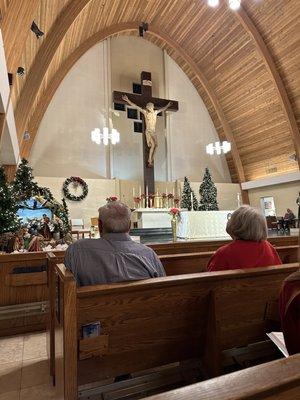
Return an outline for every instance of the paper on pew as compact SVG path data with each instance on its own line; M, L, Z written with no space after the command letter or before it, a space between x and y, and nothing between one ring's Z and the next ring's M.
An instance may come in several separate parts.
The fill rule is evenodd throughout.
M283 332L270 332L272 333L267 333L267 335L273 342L275 344L285 357L289 357L289 356L285 343Z

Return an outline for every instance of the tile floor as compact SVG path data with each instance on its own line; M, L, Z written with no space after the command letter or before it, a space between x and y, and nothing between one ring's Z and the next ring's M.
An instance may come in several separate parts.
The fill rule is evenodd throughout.
M46 348L46 333L36 333L22 336L17 336L4 338L0 338L0 400L41 400L56 399L55 392L50 380Z

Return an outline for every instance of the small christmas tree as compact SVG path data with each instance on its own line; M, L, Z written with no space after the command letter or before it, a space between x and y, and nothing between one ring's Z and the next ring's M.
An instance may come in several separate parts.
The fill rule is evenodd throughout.
M194 190L192 190L193 204L193 209L194 211L198 211L199 209L199 205L198 201L194 192Z
M187 177L184 178L184 183L182 195L181 204L181 208L191 210L192 206L191 200L191 196L192 190L190 186L190 183Z
M0 166L0 234L17 231L20 227L19 219L17 215L18 205L14 198L11 188L7 182L6 183L6 178L3 166Z
M40 191L38 184L34 181L34 177L32 173L32 168L28 165L28 161L26 159L22 159L17 169L16 173L15 178L12 185L14 194L15 194L17 201L22 202L26 201L34 196L39 195Z
M208 211L219 210L217 200L217 189L212 179L210 172L208 168L206 168L205 171L202 184L201 184L199 189L200 199L200 203L199 210L204 211Z

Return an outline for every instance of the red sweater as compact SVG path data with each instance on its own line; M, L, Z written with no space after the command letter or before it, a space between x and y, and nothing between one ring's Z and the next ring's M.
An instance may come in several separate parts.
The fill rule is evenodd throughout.
M234 240L233 242L227 245L220 247L211 258L207 266L208 271L228 270L235 269L243 269L248 268L263 267L282 264L278 254L274 247L267 241L256 242L252 241Z

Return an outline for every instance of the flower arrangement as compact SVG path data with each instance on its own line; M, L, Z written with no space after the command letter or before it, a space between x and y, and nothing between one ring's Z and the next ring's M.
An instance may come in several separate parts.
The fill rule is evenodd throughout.
M169 212L170 215L172 215L172 217L180 217L180 212L179 208L174 208L176 207L172 208L171 208Z
M111 196L105 199L107 200L105 201L109 202L113 202L118 201L118 197L116 196Z

